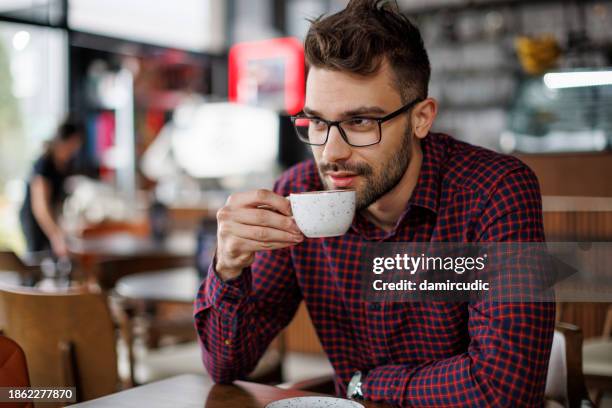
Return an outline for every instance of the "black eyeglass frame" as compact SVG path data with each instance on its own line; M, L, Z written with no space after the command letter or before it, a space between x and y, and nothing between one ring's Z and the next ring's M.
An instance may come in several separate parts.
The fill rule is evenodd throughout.
M377 144L382 140L382 124L406 112L412 108L417 104L425 100L421 98L417 98L393 112L381 118L377 118L364 116L356 116L352 118L339 121L331 121L316 117L312 117L302 114L291 116L291 120L298 139L306 144L314 146L322 146L326 144L329 138L330 129L334 126L337 127L342 138L347 144L353 147L365 147ZM377 121L379 130L378 135L378 141L364 145L355 145L349 142L348 138L344 130L341 126L342 123L352 121L358 119L365 119ZM306 140L301 137L296 125L296 120L300 119L315 119L319 120L327 125L327 131L325 139L322 143L312 143Z

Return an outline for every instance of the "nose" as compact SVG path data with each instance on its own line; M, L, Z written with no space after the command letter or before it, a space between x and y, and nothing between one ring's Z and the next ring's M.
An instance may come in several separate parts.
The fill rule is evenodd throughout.
M332 163L345 160L349 158L352 152L351 147L342 137L339 130L336 126L330 127L327 143L325 144L322 156L323 160L328 163Z

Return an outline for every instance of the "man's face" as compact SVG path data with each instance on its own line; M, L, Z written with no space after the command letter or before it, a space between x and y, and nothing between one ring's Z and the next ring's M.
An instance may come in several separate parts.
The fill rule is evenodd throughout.
M326 189L355 189L357 198L357 210L363 210L395 187L404 174L410 161L412 137L410 126L409 113L401 115L382 124L382 138L379 144L363 147L353 147L345 142L336 127L331 127L327 143L323 146L311 146L321 179ZM380 118L400 108L403 104L397 89L392 86L393 73L387 64L382 64L378 73L367 77L315 67L310 69L307 82L306 101L304 111L307 115L329 120L344 120L356 117Z

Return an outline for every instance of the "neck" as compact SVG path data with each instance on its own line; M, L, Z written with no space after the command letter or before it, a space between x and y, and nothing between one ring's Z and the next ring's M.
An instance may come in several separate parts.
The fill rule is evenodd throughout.
M409 200L413 193L417 183L422 163L422 150L419 140L415 139L413 145L412 152L412 156L406 171L396 186L391 190L368 207L362 213L365 217L377 226L388 232L394 228L405 209Z

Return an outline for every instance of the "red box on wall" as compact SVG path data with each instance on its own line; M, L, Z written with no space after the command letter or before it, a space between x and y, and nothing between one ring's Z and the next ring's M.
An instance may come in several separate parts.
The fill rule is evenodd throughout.
M304 51L300 40L290 37L251 42L239 43L231 47L229 54L229 100L233 102L249 104L286 112L290 114L295 114L302 110L304 103L305 83Z

